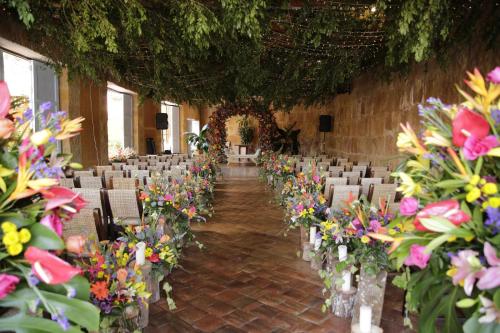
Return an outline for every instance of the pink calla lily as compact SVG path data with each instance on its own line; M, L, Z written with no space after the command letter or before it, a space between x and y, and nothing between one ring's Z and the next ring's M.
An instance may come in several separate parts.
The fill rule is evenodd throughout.
M471 218L468 214L460 210L460 203L456 200L446 200L442 201L429 204L422 209L416 216L414 223L416 229L420 231L429 231L419 220L423 218L428 218L432 216L436 216L444 218L450 221L455 225L459 225L463 223L469 222Z
M61 207L63 207L68 210L74 210L73 213L80 211L84 207L86 203L79 194L75 193L71 189L63 187L58 186L54 186L47 190L43 191L43 196L47 201L45 209L47 210L52 210Z
M42 281L47 284L53 285L65 283L72 279L75 276L81 273L81 268L74 267L58 257L45 250L44 250L31 246L26 251L24 257L32 266L33 273Z
M452 128L453 144L459 147L463 147L466 141L469 136L474 136L478 141L484 138L488 135L490 130L490 126L487 120L479 114L470 110L466 108L461 108L457 113L452 123Z
M8 87L5 81L0 81L0 119L1 119L5 118L8 114L10 109L11 98Z

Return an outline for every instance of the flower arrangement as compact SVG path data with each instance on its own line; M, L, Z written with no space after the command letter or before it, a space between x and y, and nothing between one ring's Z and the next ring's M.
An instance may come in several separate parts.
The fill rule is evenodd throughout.
M465 101L458 105L448 105L435 98L428 99L428 104L418 107L422 119L423 133L419 137L409 125L402 126L403 132L399 134L397 145L406 158L396 175L401 183L400 190L406 195L401 204L399 216L391 225L399 224L403 228L391 236L391 255L398 267L407 266L406 271L394 282L407 290L406 304L408 310L419 313L419 332L435 332L439 318L444 318L442 330L446 332L490 332L500 330L500 262L498 258L500 219L500 196L498 189L500 162L500 143L499 139L500 119L500 67L496 67L485 79L478 70L468 74L468 78L465 82L474 94L458 89Z
M294 176L295 166L295 159L290 157L287 155L279 155L272 152L267 152L263 154L260 161L261 165L260 171L262 176L266 178L270 181L270 184L274 189L281 184L284 184L289 178Z
M126 147L124 148L118 145L111 147L108 154L109 155L109 159L111 163L116 162L116 163L121 162L126 162L128 158L129 159L132 159L137 158L138 154L137 153L134 149L130 147Z
M83 329L94 331L99 327L99 310L89 302L87 281L80 276L81 270L58 257L65 249L65 244L61 237L63 223L71 223L71 217L84 206L83 200L71 190L58 186L58 180L63 174L63 167L69 164L71 156L59 154L57 150L57 142L74 136L81 130L82 118L69 120L65 112L50 112L51 104L47 103L41 105L37 118L43 129L35 132L32 128L32 123L35 119L33 111L27 107L26 98L11 98L6 83L0 80L0 175L0 236L2 240L0 249L0 328L9 331L43 331L60 332L66 330L79 331Z

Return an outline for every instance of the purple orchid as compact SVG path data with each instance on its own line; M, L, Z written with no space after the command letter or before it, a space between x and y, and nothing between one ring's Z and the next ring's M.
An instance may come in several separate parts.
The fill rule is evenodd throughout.
M451 255L451 261L452 265L457 269L452 278L452 280L454 285L457 285L463 282L464 292L469 296L471 295L476 279L480 278L482 269L483 267L477 256L479 254L475 251L471 250L462 250L457 253L457 255Z

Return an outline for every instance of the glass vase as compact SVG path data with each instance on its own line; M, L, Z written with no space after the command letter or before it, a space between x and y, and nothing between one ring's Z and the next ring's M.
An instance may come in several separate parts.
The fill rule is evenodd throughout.
M160 299L160 283L163 279L163 276L157 276L157 274L153 274L151 281L149 293L150 291L151 295L149 299L149 303L152 304L158 302Z
M369 305L372 309L372 325L376 326L380 326L381 319L384 301L385 291L387 279L387 271L382 270L375 274L370 274L365 268L363 264L361 266L355 304L354 305L353 318L352 322L355 323L359 322L360 305Z

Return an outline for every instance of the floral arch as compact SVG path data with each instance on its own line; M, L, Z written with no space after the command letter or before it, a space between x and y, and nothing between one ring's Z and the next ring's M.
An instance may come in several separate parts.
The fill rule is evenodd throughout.
M225 162L227 159L224 149L227 140L226 127L226 120L233 116L244 115L254 116L259 121L259 142L260 148L264 151L272 149L272 137L277 127L273 113L266 108L249 105L244 106L235 104L225 104L218 107L216 111L210 116L209 123L209 131L208 138L210 145L210 151L213 156L217 156L218 162Z

